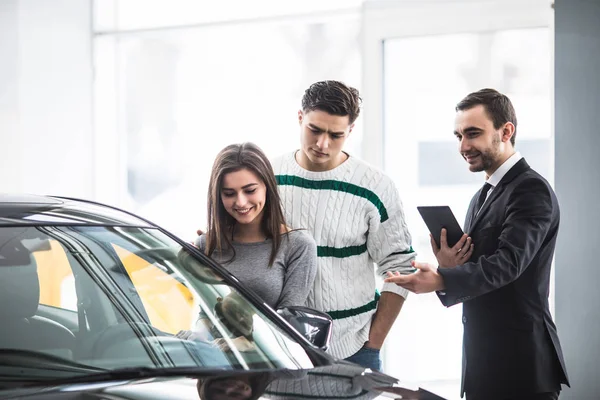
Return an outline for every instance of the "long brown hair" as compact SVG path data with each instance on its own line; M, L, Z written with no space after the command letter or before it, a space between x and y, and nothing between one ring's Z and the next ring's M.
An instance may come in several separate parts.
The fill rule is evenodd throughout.
M259 147L252 143L233 144L226 147L218 154L214 162L209 183L207 205L208 224L206 238L206 254L210 256L216 250L221 252L224 244L234 253L229 262L235 258L235 252L228 234L233 231L233 228L237 221L226 211L221 199L222 184L224 176L228 173L246 169L257 175L264 182L266 189L266 198L261 225L261 229L266 236L272 240L272 248L268 266L272 266L281 244L281 228L286 225L276 181L272 167L267 157Z

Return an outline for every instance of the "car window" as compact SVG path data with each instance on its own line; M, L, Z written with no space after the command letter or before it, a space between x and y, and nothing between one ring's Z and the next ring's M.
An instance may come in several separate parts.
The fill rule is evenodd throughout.
M50 306L73 311L77 311L77 300L74 276L65 251L58 241L54 240L48 240L46 249L31 252L36 261L40 288L40 297L39 304Z
M0 227L0 302L6 306L0 309L0 381L55 378L90 373L99 369L188 367L214 369L237 369L312 368L312 363L298 336L288 334L281 326L278 317L237 289L198 252L190 250L157 229L95 226L52 226ZM53 355L52 368L48 368L47 355Z
M174 278L165 267L159 264L155 264L116 244L111 244L128 274L142 302L151 324L162 331L174 334L191 326L196 315L193 310L196 305L192 293L185 285Z

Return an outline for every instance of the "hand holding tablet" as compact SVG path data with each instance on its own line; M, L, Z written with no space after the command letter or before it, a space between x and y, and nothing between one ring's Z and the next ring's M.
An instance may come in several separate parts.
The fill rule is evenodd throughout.
M424 206L417 207L427 226L431 234L432 242L432 249L441 268L452 267L463 264L470 259L474 249L471 238L464 234L452 212L448 206Z
M440 247L440 241L441 229L445 228L447 232L447 238L448 246L452 247L460 240L464 233L461 228L451 210L448 206L419 206L417 208L432 235L438 247Z

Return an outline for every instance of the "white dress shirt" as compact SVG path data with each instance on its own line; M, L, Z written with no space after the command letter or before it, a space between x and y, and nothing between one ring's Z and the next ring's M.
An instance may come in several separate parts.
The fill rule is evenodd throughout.
M510 169L519 161L523 158L521 154L517 151L511 156L490 176L486 178L486 182L491 185L491 186L487 193L486 199L482 205L483 206L496 186Z

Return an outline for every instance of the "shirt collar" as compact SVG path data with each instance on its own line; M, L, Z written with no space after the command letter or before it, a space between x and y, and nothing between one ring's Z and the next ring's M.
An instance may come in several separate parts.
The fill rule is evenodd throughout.
M497 185L508 171L522 158L523 158L521 154L517 151L504 162L487 180L486 182L493 186L491 187L496 187Z

